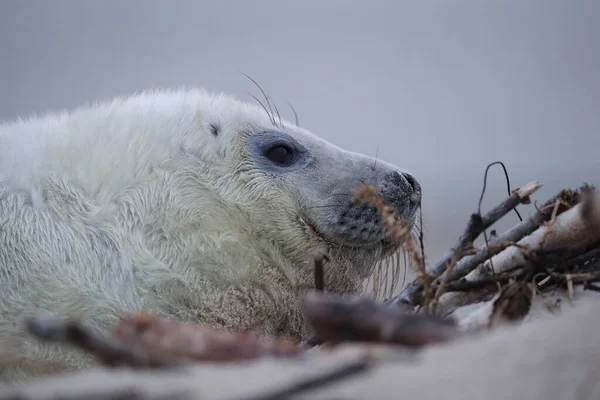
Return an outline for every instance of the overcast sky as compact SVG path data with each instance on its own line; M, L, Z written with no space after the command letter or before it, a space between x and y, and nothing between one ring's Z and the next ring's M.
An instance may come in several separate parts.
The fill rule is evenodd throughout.
M486 164L498 160L506 162L514 187L538 179L546 185L533 199L543 202L563 187L575 187L586 181L600 185L600 2L593 0L462 0L367 1L333 0L266 0L162 1L140 0L67 1L1 0L0 5L0 119L4 120L39 112L62 109L144 89L188 85L226 92L246 100L252 100L245 92L257 90L237 70L249 74L263 86L291 119L292 115L284 103L291 102L299 113L301 125L343 147L381 158L412 171L423 185L427 246L430 260L452 245L477 205ZM507 195L500 168L491 171L485 209ZM512 213L499 226L504 229L518 220Z

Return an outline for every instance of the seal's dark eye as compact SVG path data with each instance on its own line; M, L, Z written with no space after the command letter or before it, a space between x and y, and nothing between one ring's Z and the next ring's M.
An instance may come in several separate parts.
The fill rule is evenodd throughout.
M288 165L292 163L294 153L292 148L286 145L278 145L271 148L267 151L265 155L268 159L277 164L282 165Z

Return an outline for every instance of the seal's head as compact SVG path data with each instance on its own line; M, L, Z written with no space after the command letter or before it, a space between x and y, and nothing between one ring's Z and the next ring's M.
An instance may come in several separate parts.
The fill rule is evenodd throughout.
M235 124L231 118L220 118L217 112L213 121L207 121L210 127L220 160L213 160L210 165L219 167L216 189L223 200L245 214L248 222L247 228L255 231L256 235L266 237L276 246L279 257L299 270L311 271L312 263L311 254L316 250L326 251L330 258L328 279L329 289L342 291L355 290L357 282L369 275L377 263L399 251L401 244L390 236L379 212L370 203L353 201L353 194L364 185L376 187L383 201L395 209L397 218L411 228L421 201L421 188L414 176L407 171L377 159L345 150L296 125L279 119L252 105L238 106L238 117ZM224 179L223 168L229 171Z

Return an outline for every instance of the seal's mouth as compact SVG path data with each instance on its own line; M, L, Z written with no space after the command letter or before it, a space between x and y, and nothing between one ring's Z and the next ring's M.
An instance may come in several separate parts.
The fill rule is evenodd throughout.
M355 228L350 232L359 232L366 227L371 234L348 236L348 223L340 224L340 217L343 212L337 215L337 223L321 225L318 221L330 221L327 214L320 220L314 221L309 214L296 214L296 225L307 238L309 243L313 243L315 250L325 251L334 263L340 266L356 271L361 278L369 278L375 269L380 268L386 271L397 270L402 263L402 257L406 255L405 238L397 236L394 225L387 229L388 220L373 218L369 210L358 207L351 211L360 218L353 218ZM409 235L414 239L415 215L413 214L408 219L395 216L397 221L408 225Z
M397 250L401 247L401 243L395 240L389 235L384 236L382 239L371 241L353 241L351 242L342 240L340 237L332 237L323 233L311 222L309 218L304 217L299 217L299 223L303 226L305 231L308 236L321 242L325 243L330 247L343 248L350 251L359 252L370 252L381 251L381 258Z

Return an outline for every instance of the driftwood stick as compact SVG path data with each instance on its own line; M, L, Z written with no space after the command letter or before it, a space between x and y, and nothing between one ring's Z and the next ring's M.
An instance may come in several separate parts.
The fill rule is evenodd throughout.
M314 378L309 378L293 384L288 387L276 390L267 394L255 396L256 397L244 397L243 400L282 400L293 397L306 391L313 390L349 377L359 373L367 371L370 366L370 362L366 360L358 360L341 366L330 372Z
M103 364L109 366L128 365L134 367L172 367L184 365L183 361L150 351L139 344L129 343L116 338L101 336L77 321L65 320L55 317L35 318L26 321L26 327L30 333L42 340L72 345L93 355Z
M253 360L263 356L284 357L295 357L301 354L300 348L292 341L281 338L260 338L248 333L222 331L207 326L171 319L164 318L145 313L136 313L123 316L118 322L110 335L101 335L77 321L54 317L34 318L27 321L27 329L38 338L77 347L92 355L101 363L108 366L119 366L124 365L141 368L171 367L190 364L194 362L229 362Z
M449 282L446 286L446 292L464 292L481 289L493 286L496 287L498 283L504 284L512 280L519 280L526 276L531 270L531 268L525 267L517 267L512 270L497 274L495 277L487 277L472 281L466 280L458 280Z
M504 324L521 320L529 313L532 302L532 291L526 281L517 281L503 287L496 293L492 299L482 304L469 314L459 320L457 325L464 331L477 331L482 329L487 330Z
M531 182L514 191L513 194L491 210L483 217L476 213L472 214L468 224L464 232L453 249L449 251L437 262L428 269L428 274L438 277L442 275L453 260L458 261L462 252L469 249L476 238L485 230L521 203L528 200L530 195L543 186L538 182ZM416 304L418 299L418 294L422 291L423 287L422 283L418 282L414 282L409 285L397 296L386 301L385 304L392 305L397 305L403 303Z
M590 250L583 254L574 257L563 263L562 267L566 269L574 266L583 264L588 263L585 267L581 268L588 272L592 264L590 261L594 262L593 266L595 267L599 263L600 259L600 242L598 246Z
M592 281L596 281L600 279L600 271L594 271L596 272L576 273L571 274L553 273L551 275L552 277L559 280L565 281L569 279L575 283Z
M307 321L321 338L325 341L342 342L367 342L390 343L411 347L420 347L435 343L450 341L461 336L452 321L438 316L412 314L393 308L382 305L366 297L354 297L348 298L341 295L330 294L314 291L306 294L302 303L302 311Z

